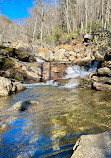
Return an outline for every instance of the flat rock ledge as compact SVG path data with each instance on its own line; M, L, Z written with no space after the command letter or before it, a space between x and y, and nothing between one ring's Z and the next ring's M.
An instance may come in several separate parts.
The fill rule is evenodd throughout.
M73 148L74 152L72 156L70 157L73 158L111 158L111 131L107 131L109 132L106 132L98 134L85 135L81 136L79 140L76 143Z

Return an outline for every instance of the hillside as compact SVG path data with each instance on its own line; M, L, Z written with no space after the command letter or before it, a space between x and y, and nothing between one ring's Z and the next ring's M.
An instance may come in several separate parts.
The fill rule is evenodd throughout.
M0 15L0 43L6 42L4 43L10 42L8 43L16 41L20 39L24 39L26 38L25 35L25 31L24 26L18 24L13 22L9 19L1 14Z

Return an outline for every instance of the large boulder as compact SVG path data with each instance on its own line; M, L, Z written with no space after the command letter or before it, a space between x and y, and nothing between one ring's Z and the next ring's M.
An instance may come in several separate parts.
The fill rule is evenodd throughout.
M59 50L60 49L65 49L67 51L73 51L74 49L74 47L70 45L66 44L64 45L60 45L55 48L54 49L53 51L55 52Z
M70 157L73 158L110 158L111 156L111 131L107 132L105 132L100 134L96 134L86 135L81 136L79 140L78 140L73 148L74 152L72 156Z
M29 53L29 52L23 50L25 49L18 49L20 50L13 48L2 46L0 46L0 55L4 55L4 56L16 58L20 60L21 61L26 62L35 61L35 60L34 56Z
M110 52L106 53L104 59L107 61L111 60L111 49Z
M14 92L20 91L26 89L26 87L22 84L19 82L15 82L11 80L7 79L9 78L0 77L0 96L6 96Z
M104 61L104 54L101 54L99 50L95 50L93 53L94 57L98 60L100 61Z
M94 82L104 83L111 84L111 77L101 76L102 77L94 76L93 74L92 79Z
M98 71L98 75L105 76L111 76L111 69L106 67L102 67L104 68L99 68Z
M89 64L93 59L89 56L81 58L80 58L76 60L77 64L80 66L90 67L89 66Z
M66 50L64 49L60 49L56 51L54 55L55 57L55 61L63 61L63 57L64 59L65 57Z
M99 91L111 91L111 85L109 84L107 84L96 82L93 83L93 88Z
M13 87L15 87L15 88L14 92L19 91L25 90L26 88L22 83L18 82L13 82ZM12 92L13 92L13 91L12 90Z
M47 61L53 60L54 56L53 58L53 52L46 47L42 48L38 48L37 55L38 56Z
M11 93L12 87L11 79L10 81L9 79L2 77L0 77L0 96L5 96Z

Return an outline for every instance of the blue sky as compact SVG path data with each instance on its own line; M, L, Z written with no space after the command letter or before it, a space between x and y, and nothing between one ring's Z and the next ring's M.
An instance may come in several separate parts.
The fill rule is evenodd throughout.
M10 19L12 20L24 18L24 17L28 18L29 16L28 9L32 7L33 5L33 1L35 0L0 0L0 13L1 13L6 16Z

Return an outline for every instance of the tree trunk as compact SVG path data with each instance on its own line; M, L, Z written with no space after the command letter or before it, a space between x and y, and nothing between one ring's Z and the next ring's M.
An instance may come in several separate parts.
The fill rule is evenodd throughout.
M85 12L86 24L86 34L87 32L87 27L88 23L87 25L88 21L88 11L87 0L85 0Z
M104 0L102 0L102 29L104 29L104 16L103 18L104 14Z
M36 31L37 23L37 15L36 17L34 27L33 31L32 44L32 55L34 52L34 44L33 46L34 43Z
M71 31L71 29L69 21L69 4L68 0L66 0L65 8L66 16L67 28L67 30L68 36Z
M42 45L43 33L43 28L44 22L42 20L41 24L41 28L40 39L41 47Z

